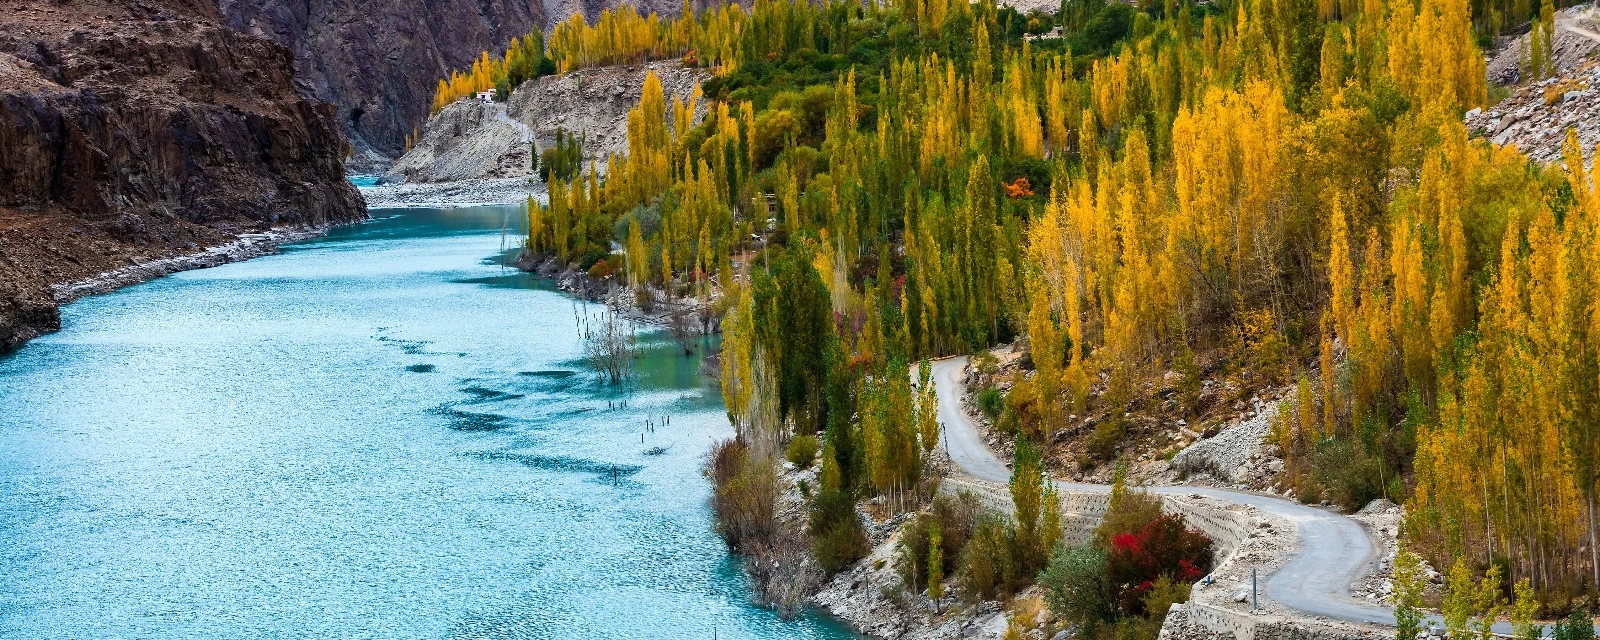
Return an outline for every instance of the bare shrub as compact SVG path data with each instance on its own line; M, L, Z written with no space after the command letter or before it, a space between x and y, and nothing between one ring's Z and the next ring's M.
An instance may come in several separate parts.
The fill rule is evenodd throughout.
M805 606L807 595L813 591L823 578L823 573L810 556L804 538L797 532L785 530L778 533L770 544L760 546L744 556L745 569L755 584L755 595L759 604L775 609L783 619L791 619L797 616Z
M936 527L940 532L941 562L940 575L954 575L958 572L961 553L971 538L985 510L972 492L963 491L958 495L941 494L936 497L929 512L921 513L902 528L894 559L896 570L904 582L919 591L928 586L930 568L927 564L931 542L930 531Z
M969 542L961 553L960 568L957 577L965 596L971 601L995 599L1005 586L1006 577L1016 572L1009 567L1012 563L1004 517L992 514L980 519Z
M609 306L596 313L588 312L575 305L574 310L583 344L584 358L594 370L601 374L602 379L612 384L621 384L632 380L637 349L635 325Z
M668 328L675 341L683 351L685 356L692 355L698 341L699 333L695 326L695 320L691 311L680 311L669 315L668 320Z
M774 461L769 457L754 455L740 439L729 439L716 444L709 455L705 472L713 484L712 508L715 528L724 541L736 552L747 553L771 546L777 531L776 508L779 495L778 483Z

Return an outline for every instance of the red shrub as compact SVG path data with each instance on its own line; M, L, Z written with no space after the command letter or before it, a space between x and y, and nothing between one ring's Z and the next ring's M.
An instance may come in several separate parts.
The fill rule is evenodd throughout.
M1010 184L1002 183L1006 196L1011 199L1015 199L1025 197L1030 197L1035 194L1032 190L1030 181L1025 177L1020 177Z
M1125 532L1114 536L1107 557L1107 571L1117 595L1118 607L1125 613L1142 615L1143 599L1158 578L1165 575L1178 582L1195 582L1211 568L1211 540L1201 532L1186 527L1180 515L1164 514L1140 528L1138 532Z

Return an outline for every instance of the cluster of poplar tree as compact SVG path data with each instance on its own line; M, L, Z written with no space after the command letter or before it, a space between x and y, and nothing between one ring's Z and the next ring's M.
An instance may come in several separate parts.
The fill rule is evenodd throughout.
M566 257L622 245L629 284L717 290L726 313L722 381L730 415L743 434L775 439L821 431L825 448L818 504L848 505L860 497L915 486L938 429L909 364L930 356L966 352L1026 335L1036 373L1011 393L1028 405L1024 437L1040 438L1070 413L1121 412L1140 385L1206 350L1279 383L1301 382L1280 429L1290 483L1306 496L1409 497L1412 546L1437 562L1462 556L1553 595L1595 587L1595 459L1600 453L1600 271L1583 258L1600 252L1600 198L1574 141L1564 171L1531 165L1519 152L1470 138L1459 116L1486 101L1485 69L1469 0L1240 0L1201 6L1176 1L1134 12L1121 5L1071 10L1074 38L1024 42L1005 10L950 0L899 0L884 5L758 0L749 11L730 4L663 24L624 10L591 29L578 18L552 55L577 65L706 50L721 74L702 95L668 105L653 75L629 121L629 154L550 188L551 205L530 207L529 246ZM813 517L813 534L825 537L854 519L836 505ZM1127 24L1108 47L1085 44L1102 35L1115 19Z
M748 9L736 3L726 3L695 13L687 0L677 18L668 20L653 13L644 16L628 6L603 11L593 26L578 12L552 29L549 54L563 73L580 68L681 57L687 62L728 73L751 61L770 60L806 49L815 51L846 50L855 30L851 20L861 19L861 8L853 3L835 2L810 6L779 0L767 0ZM929 5L948 6L954 3L944 0Z
M485 50L466 72L453 69L449 78L439 80L431 104L431 113L436 113L458 100L486 91L495 91L498 100L502 100L524 82L556 71L555 63L546 56L543 31L536 29L521 38L514 38L502 56L494 58Z

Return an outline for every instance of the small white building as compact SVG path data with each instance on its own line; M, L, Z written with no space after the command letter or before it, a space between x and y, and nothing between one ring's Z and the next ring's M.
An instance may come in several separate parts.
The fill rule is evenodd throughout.
M491 90L476 92L476 98L483 103L491 103L494 99L495 91Z

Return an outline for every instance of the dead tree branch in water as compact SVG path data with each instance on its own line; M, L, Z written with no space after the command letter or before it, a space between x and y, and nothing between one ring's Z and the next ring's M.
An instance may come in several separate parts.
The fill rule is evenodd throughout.
M634 361L638 353L635 324L609 306L602 307L600 311L593 313L587 312L576 306L574 310L577 317L579 331L583 344L584 358L603 380L614 385L630 382L634 375Z

